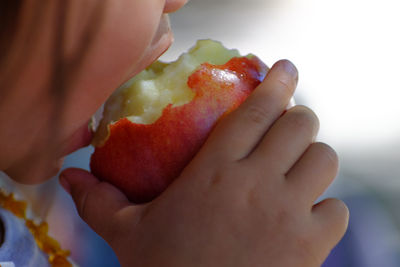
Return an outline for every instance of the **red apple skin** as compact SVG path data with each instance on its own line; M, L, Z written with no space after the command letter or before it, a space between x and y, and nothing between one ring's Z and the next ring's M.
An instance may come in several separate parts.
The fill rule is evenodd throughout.
M92 173L101 180L109 182L121 190L133 203L142 203L151 201L163 192L166 188L181 172L199 150L218 120L239 106L260 83L264 78L268 69L256 56L250 58L244 57L234 58L225 64L217 66L205 63L188 78L188 86L195 92L195 96L189 103L175 107L169 105L164 109L161 117L153 123L148 125L133 123L124 117L110 126L110 136L104 145L96 148L92 155L90 165Z

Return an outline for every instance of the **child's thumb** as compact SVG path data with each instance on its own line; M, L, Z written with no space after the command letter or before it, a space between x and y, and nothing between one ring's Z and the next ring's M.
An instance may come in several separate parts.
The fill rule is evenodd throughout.
M60 175L60 183L68 193L72 196L79 214L84 221L109 243L115 238L116 231L119 226L113 223L113 218L117 212L126 207L132 205L121 191L110 184L105 182L101 182L89 172L79 169L71 168L63 171Z

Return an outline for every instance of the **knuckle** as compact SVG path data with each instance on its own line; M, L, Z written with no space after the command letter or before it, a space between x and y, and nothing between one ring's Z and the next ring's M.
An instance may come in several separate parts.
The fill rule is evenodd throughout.
M268 121L270 119L271 115L269 111L265 108L261 106L257 105L252 105L247 108L245 113L246 119L247 119L256 124L258 124L262 125Z
M79 201L78 209L78 213L81 218L86 222L87 222L89 218L87 210L87 206L88 200L90 194L90 190L89 192L85 192L81 197Z
M339 165L339 160L338 156L336 152L333 148L328 145L324 143L319 142L314 144L313 145L316 150L317 148L317 153L318 153L320 157L327 161L329 166L332 166L332 169L337 170Z
M342 201L338 199L332 198L328 199L326 199L323 204L324 204L325 208L328 209L330 216L332 216L331 222L334 223L340 233L344 233L347 228L348 223L349 219L349 210L346 204Z
M334 210L334 214L336 214L340 220L340 221L345 222L346 226L349 218L349 210L347 206L342 200L336 199L330 199L333 210Z
M91 209L91 203L93 203L95 196L98 192L97 192L101 186L101 184L96 184L96 185L88 190L86 190L80 193L78 197L78 213L83 220L89 224L92 218Z
M214 187L218 186L222 184L224 180L228 179L230 179L226 177L232 177L233 175L234 174L230 173L231 168L226 164L220 164L219 168L216 169L211 176L209 185L212 187Z
M293 90L292 88L294 87L292 83L288 80L286 79L278 78L275 80L279 83L280 87L282 87L287 94L292 94Z
M286 209L282 209L277 212L276 222L280 225L287 225L294 220L292 211L290 211L287 207Z
M307 107L303 106L296 106L294 107L288 111L288 114L290 118L290 122L297 128L301 130L309 131L315 133L318 131L319 127L319 120L317 116L312 110Z
M84 192L80 195L79 204L77 207L78 213L82 220L86 222L95 232L101 236L111 245L114 243L114 238L118 235L119 227L107 227L110 225L118 225L118 223L114 217L108 217L107 219L99 221L98 218L97 212L93 209L94 205L97 205L98 198L96 197L107 185L103 183L99 183L89 190Z

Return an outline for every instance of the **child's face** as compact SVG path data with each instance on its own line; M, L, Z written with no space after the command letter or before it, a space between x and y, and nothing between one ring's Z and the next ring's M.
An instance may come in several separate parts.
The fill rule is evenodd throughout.
M185 4L188 0L121 0L115 1L93 0L69 0L66 8L61 9L65 17L64 59L71 61L81 48L83 31L88 27L95 32L93 41L82 54L72 83L68 85L61 110L54 109L55 100L47 90L53 76L54 65L52 59L58 30L56 21L60 16L59 6L62 1L47 1L48 7L43 8L40 25L31 46L24 50L26 58L18 69L18 73L13 73L17 78L15 83L6 92L0 106L0 170L4 170L13 178L24 183L36 183L54 175L58 169L63 156L87 144L91 136L87 129L88 120L114 90L125 81L140 71L161 55L171 44L172 36L165 13L176 11ZM22 53L16 48L24 42L23 37L33 30L31 16L34 9L32 5L40 5L39 0L28 0L23 10L20 37L13 46L16 55ZM99 23L87 26L92 13L101 4L105 5L100 13ZM51 136L52 130L51 122L55 113L60 124L57 137Z

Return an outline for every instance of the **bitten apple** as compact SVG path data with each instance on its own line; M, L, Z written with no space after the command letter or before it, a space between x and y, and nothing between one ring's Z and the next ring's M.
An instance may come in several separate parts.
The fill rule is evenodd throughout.
M106 103L103 116L93 141L95 148L90 165L92 173L100 179L108 182L121 189L132 202L141 203L150 201L161 194L191 160L205 141L208 135L219 119L239 106L266 76L267 68L256 56L250 55L241 58L237 50L228 50L218 42L207 40L201 40L188 53L184 54L176 61L170 64L156 62L117 90Z

